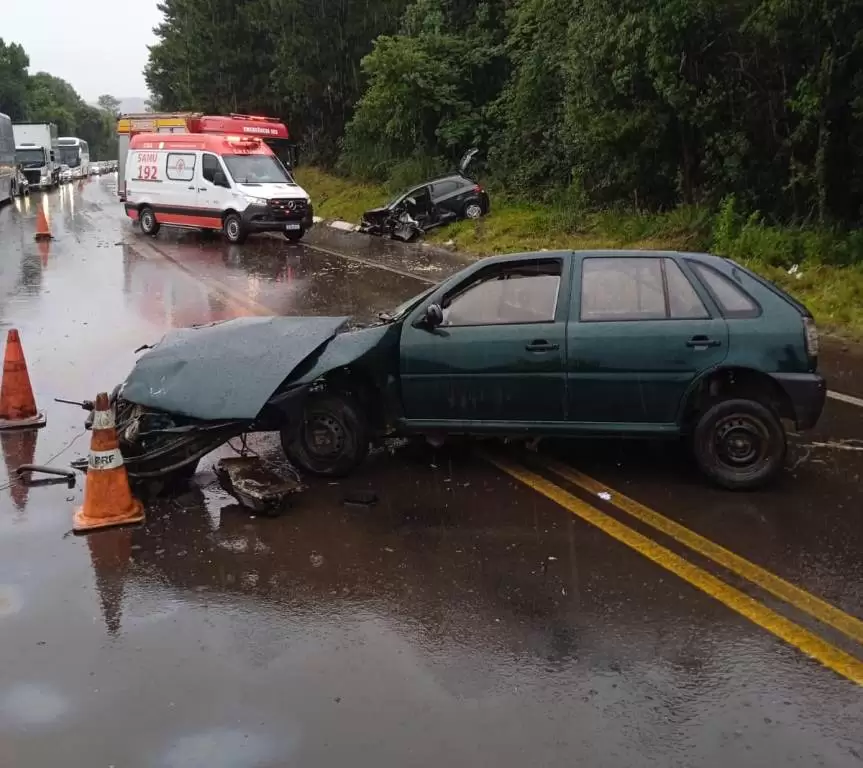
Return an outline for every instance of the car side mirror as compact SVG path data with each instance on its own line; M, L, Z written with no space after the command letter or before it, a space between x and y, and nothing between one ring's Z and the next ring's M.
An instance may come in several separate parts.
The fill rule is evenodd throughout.
M215 171L213 178L213 184L217 186L226 188L230 188L227 180L226 176L223 171L217 170L219 171Z
M425 314L425 326L430 330L442 325L444 319L442 309L439 304L431 304L427 306Z

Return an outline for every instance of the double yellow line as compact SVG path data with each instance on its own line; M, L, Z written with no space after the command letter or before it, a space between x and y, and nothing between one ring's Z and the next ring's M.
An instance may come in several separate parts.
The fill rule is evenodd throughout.
M837 673L863 686L863 661L840 649L813 632L788 619L765 605L574 495L563 488L521 465L499 456L485 455L486 459L503 471L588 523L652 561ZM613 500L615 507L773 595L863 646L863 622L683 526L615 490ZM608 489L584 474L553 460L544 460L544 466L558 476L593 495Z

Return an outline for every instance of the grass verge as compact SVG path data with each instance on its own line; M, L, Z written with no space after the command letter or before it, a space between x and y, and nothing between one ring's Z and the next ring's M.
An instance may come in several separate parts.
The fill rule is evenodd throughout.
M535 250L621 248L708 251L732 258L776 283L807 305L824 331L863 341L863 244L863 232L841 233L810 228L768 226L755 215L745 218L736 211L733 198L724 202L719 212L685 207L659 214L618 211L591 212L564 202L542 205L513 200L502 194L492 194L492 214L479 221L462 221L433 232L426 238L431 242L479 256L491 254ZM358 222L363 211L384 204L394 191L385 186L361 183L305 166L297 171L297 180L311 195L318 216Z

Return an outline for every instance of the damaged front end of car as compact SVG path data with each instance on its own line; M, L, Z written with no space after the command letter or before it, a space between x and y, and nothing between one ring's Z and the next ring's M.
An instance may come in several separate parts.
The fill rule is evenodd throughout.
M347 317L272 317L268 318L244 318L171 332L141 357L123 384L111 395L120 445L131 480L183 480L193 475L201 458L231 439L252 432L281 432L283 445L289 444L303 423L307 400L326 388L327 381L338 382L343 389L359 376L351 366L379 358L379 348L385 336L395 337L387 325L351 331Z

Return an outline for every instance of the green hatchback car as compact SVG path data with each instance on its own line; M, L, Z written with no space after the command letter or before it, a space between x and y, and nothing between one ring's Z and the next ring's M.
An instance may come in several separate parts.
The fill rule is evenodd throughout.
M728 489L750 489L771 480L782 468L786 453L785 421L802 430L815 425L824 406L827 386L817 371L818 335L810 313L786 293L732 261L704 254L633 251L520 253L483 259L413 298L369 327L351 330L345 317L246 318L173 332L143 355L115 393L122 449L130 472L142 477L194 471L199 458L233 436L254 431L280 431L286 455L298 468L320 475L346 475L366 457L370 443L388 435L419 435L437 442L450 436L687 438L703 473Z
M314 396L307 405L305 423L319 429L301 429L285 442L288 455L308 468L315 447L309 437L325 425L350 432L393 428L399 434L513 436L689 438L698 466L711 480L729 489L748 489L767 483L782 469L786 454L785 420L802 430L815 426L825 402L826 384L817 372L818 334L810 312L788 294L734 262L711 255L652 251L565 251L514 254L483 259L381 317L394 330L345 367L366 384L340 401L329 394L323 402L338 404L334 411L316 408ZM364 440L345 440L345 433L328 446L356 447L356 461L365 456Z

